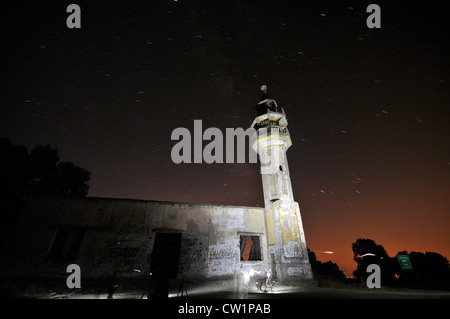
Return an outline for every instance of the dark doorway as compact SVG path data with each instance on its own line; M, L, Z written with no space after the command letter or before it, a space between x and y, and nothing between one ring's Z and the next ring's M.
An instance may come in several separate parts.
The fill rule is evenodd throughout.
M157 233L155 238L152 255L151 262L150 272L154 278L168 278L172 279L177 277L179 263L180 259L181 241L181 233Z

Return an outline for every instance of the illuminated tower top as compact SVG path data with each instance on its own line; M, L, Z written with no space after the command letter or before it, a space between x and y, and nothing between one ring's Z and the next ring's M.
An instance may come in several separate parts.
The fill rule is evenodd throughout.
M256 107L257 112L257 116L251 125L256 131L252 138L252 148L259 154L261 163L261 173L263 181L263 185L265 204L266 208L270 207L275 200L294 201L286 155L286 151L292 144L289 132L287 128L288 122L283 107L279 113L277 102L267 94L267 85L261 86L262 96L260 101Z

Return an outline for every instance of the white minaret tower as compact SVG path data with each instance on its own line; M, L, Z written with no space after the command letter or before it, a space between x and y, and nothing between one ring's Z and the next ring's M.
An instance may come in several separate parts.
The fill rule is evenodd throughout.
M286 154L287 149L293 144L288 130L286 115L283 109L279 110L276 102L267 95L267 88L264 84L261 88L263 94L261 100L256 107L257 115L251 126L256 130L252 138L252 148L259 154L265 205L265 219L269 259L267 263L272 271L272 275L277 281L287 285L306 286L316 285L312 275L311 267L309 261L299 206L294 200Z

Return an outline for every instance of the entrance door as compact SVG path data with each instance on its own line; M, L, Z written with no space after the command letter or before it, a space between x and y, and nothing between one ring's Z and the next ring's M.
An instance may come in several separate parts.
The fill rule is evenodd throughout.
M150 271L155 278L176 278L178 272L178 268L180 259L181 241L181 233L157 233L155 238L152 255Z

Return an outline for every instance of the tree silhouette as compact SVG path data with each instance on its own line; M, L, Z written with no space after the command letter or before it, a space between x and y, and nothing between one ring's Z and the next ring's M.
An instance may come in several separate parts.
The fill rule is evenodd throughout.
M403 270L398 267L399 280L401 284L412 287L421 288L429 288L450 290L450 268L449 261L445 257L438 253L434 252L427 252L425 253L412 251L412 252L404 251L397 253L401 255L408 255L413 269L411 270Z
M377 244L372 239L358 238L352 245L352 249L354 256L354 260L357 264L357 269L352 273L355 277L365 282L368 275L371 275L367 271L367 267L371 264L375 264L380 265L382 282L385 284L392 282L395 272L395 261L390 258L383 246Z
M402 270L396 256L392 258L388 256L383 246L377 244L371 239L358 238L352 245L352 249L354 254L354 259L357 263L357 268L353 273L355 277L361 279L364 283L369 273L366 272L368 265L373 264L380 265L382 285L391 285L418 288L426 288L450 290L450 267L449 262L445 257L438 253L434 252L425 252L427 253L401 251L396 255L408 255L413 268L412 270Z
M90 179L90 173L85 169L76 166L70 162L60 162L57 149L53 149L50 145L43 146L37 145L29 154L24 146L15 146L6 138L0 138L0 151L3 155L0 162L1 186L2 196L21 200L31 196L72 197L83 197L87 195L89 187L87 183Z
M57 149L50 148L50 145L42 146L37 145L29 154L25 147L13 145L9 139L4 137L0 137L0 176L0 205L3 214L2 231L3 237L7 234L17 219L24 201L28 198L34 196L65 197L83 197L87 195L89 187L87 183L90 179L90 172L69 162L60 162Z
M352 245L352 249L354 256L354 260L358 263L364 255L371 254L382 257L386 257L388 256L386 251L383 246L376 244L374 240L371 239L359 238ZM371 256L366 256L369 257Z
M345 282L345 276L343 272L339 268L338 264L328 261L323 263L317 260L316 256L314 252L311 252L308 248L308 255L312 270L314 274L314 278L319 281L319 283L324 281L329 280L340 282Z

